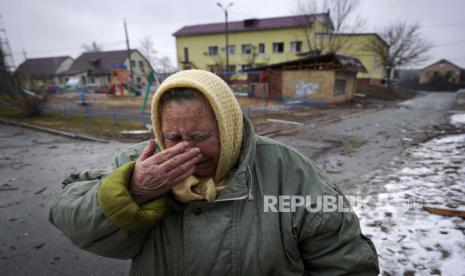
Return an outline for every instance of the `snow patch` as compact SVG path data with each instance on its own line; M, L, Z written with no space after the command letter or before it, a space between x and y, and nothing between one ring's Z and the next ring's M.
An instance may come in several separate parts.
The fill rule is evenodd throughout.
M456 126L461 125L465 125L465 113L461 114L455 114L450 117L450 123Z
M380 261L381 275L402 275L414 273L418 275L465 275L463 266L465 259L465 220L457 217L447 217L431 214L424 210L422 206L445 208L459 210L465 210L465 134L438 138L409 149L403 153L398 162L392 162L386 167L366 176L366 195L375 194L369 190L382 180L385 184L386 192L379 194L369 204L353 206L359 216L362 230L376 245Z

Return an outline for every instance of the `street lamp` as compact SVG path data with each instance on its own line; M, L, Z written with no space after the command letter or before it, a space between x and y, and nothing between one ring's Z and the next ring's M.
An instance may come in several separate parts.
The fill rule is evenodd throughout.
M217 2L217 6L218 6L224 11L225 15L225 33L226 45L225 49L226 53L226 66L225 71L226 73L229 69L229 50L228 31L228 8L232 6L233 4L232 2L227 5L224 8L223 5L221 3Z

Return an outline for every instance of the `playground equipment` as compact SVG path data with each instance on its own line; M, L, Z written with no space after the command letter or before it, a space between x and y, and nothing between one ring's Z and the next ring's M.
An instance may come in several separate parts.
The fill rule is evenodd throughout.
M160 84L160 82L154 71L150 71L147 77L147 81L146 90L144 96L143 102L141 108L141 113L145 113L148 97L150 95L152 84L154 83L156 84L156 88L158 88Z
M129 73L126 66L124 64L120 65L112 65L111 69L110 80L110 88L109 93L114 95L117 96L125 96L129 95L129 90L130 84Z

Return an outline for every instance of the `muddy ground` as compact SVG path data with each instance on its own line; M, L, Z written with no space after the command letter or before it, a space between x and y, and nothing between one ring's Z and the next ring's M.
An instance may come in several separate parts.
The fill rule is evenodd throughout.
M129 268L129 262L102 258L82 251L76 248L48 223L48 209L52 200L61 189L60 181L68 174L88 168L104 168L115 154L129 145L113 141L107 144L74 140L22 128L0 125L0 226L0 275L126 275ZM358 185L365 175L377 169L411 146L436 134L436 125L444 124L447 113L455 97L454 93L430 93L398 105L391 106L378 111L317 127L302 120L297 133L293 136L283 136L275 138L294 147L317 162L343 190L349 193L355 192L363 185ZM370 187L375 191L384 191L384 186L378 182L377 187Z

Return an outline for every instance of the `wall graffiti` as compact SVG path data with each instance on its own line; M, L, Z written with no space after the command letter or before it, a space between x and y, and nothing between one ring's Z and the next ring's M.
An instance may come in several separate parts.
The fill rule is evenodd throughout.
M295 92L296 97L302 97L302 98L311 96L317 92L319 88L319 84L309 82L307 83L303 81L301 81L296 85Z

